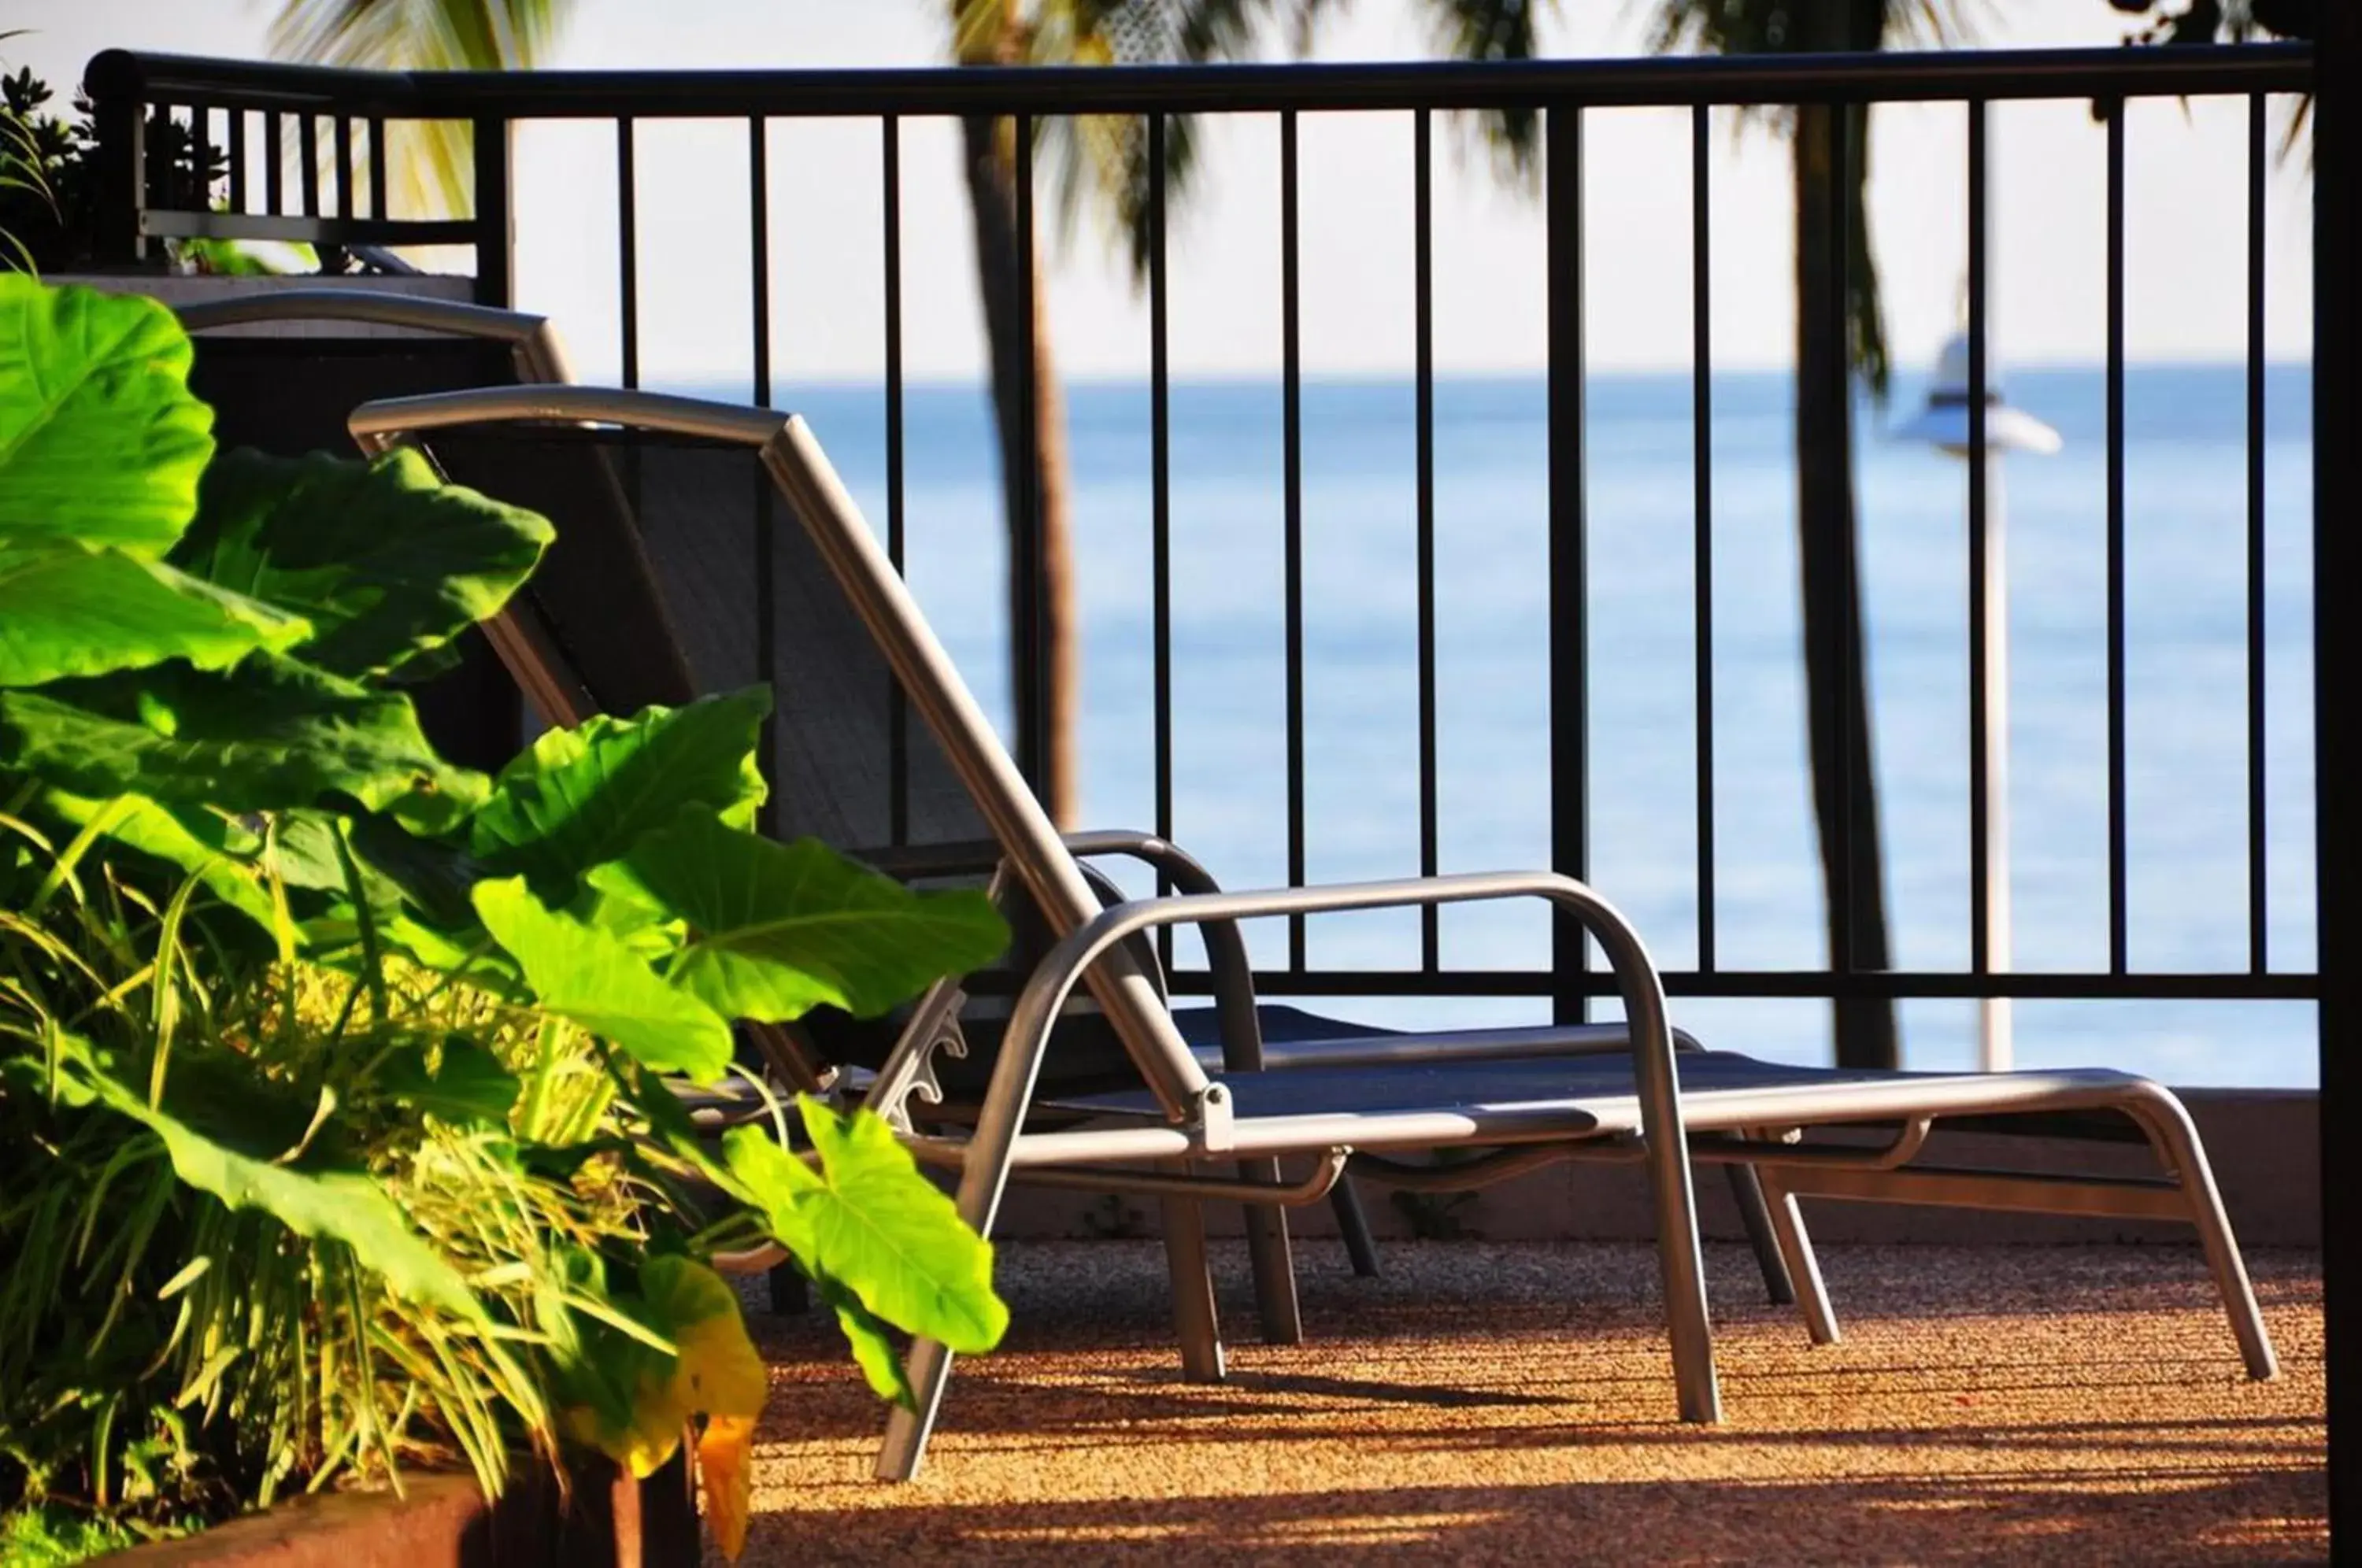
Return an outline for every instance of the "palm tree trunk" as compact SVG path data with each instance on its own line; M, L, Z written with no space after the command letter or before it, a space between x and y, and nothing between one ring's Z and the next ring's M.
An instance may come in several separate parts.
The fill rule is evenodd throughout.
M1841 145L1860 149L1867 117L1857 110L1812 105L1798 108L1793 146L1797 344L1796 441L1804 643L1810 762L1833 966L1881 971L1889 966L1881 836L1872 754L1861 609L1855 573L1848 569L1857 536L1851 457L1849 318L1843 268L1849 244L1838 215L1852 183L1840 162ZM1893 1006L1886 999L1840 998L1834 1002L1836 1056L1842 1066L1891 1067L1900 1065Z
M1012 679L1019 756L1052 818L1063 828L1076 825L1079 813L1079 775L1076 740L1079 712L1079 635L1076 622L1065 420L1042 299L1038 264L1021 233L1006 120L974 115L963 120L965 166L975 232L978 282L990 357L992 390L1010 538L1009 589ZM1028 321L1028 284L1035 305Z

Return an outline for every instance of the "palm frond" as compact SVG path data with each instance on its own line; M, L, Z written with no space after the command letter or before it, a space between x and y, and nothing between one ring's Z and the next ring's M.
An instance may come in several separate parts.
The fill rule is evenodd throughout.
M286 0L270 29L270 46L275 57L334 65L392 70L524 70L545 61L573 8L571 0ZM464 214L472 204L473 164L470 127L462 122L392 123L388 167L401 185L389 194L389 209L424 217Z

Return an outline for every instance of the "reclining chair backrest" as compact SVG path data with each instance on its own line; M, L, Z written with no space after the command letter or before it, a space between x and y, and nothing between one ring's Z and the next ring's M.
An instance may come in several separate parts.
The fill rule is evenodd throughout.
M368 407L353 417L364 445L412 438L454 477L550 515L561 539L635 540L656 588L654 608L583 613L579 602L599 587L599 546L578 556L579 571L557 578L545 570L494 639L530 691L577 681L593 711L632 711L593 671L598 655L637 644L679 646L692 690L712 693L767 680L778 706L763 757L773 791L765 826L782 838L810 834L844 848L999 840L1007 846L1009 813L1021 809L1046 835L1057 869L1021 868L1035 904L1048 909L1035 878L1082 887L1081 876L961 685L957 700L1007 778L972 757L964 766L954 754L980 736L964 732L949 745L925 715L930 703L898 677L868 617L767 471L767 454L745 435L720 439L690 429L586 424L564 400L544 400L538 421L517 420L518 402L422 398ZM1119 1036L1124 1028L1173 1030L1160 1002L1153 1024L1119 1025L1054 1056L1052 1076L1063 1082L1095 1083L1134 1076ZM806 1031L828 1058L876 1066L891 1047L898 1030L822 1013L807 1020ZM788 416L635 394L591 393L616 399L617 419L681 409L715 410L781 433ZM513 476L578 475L572 495L556 502L524 491ZM969 1060L951 1075L959 1088L978 1088L989 1061ZM983 803L993 790L1012 786L1023 800L989 812ZM978 998L967 1016L990 1015L1006 999ZM921 622L936 663L929 677L951 666ZM1137 976L1141 948L1122 966Z

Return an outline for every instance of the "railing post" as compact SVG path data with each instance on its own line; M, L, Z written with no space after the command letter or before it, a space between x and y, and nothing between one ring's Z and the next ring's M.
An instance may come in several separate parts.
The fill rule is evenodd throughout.
M1544 165L1547 251L1550 679L1551 869L1580 881L1588 878L1587 618L1584 518L1582 150L1580 106L1562 102L1546 109ZM1579 922L1561 911L1552 918L1553 1021L1562 1025L1584 1021L1587 1014L1588 942Z
M2362 503L2362 469L2355 451L2357 364L2362 364L2362 321L2352 289L2362 258L2356 234L2355 182L2362 177L2362 106L2352 83L2362 71L2362 14L2351 6L2318 6L2311 188L2314 207L2312 512L2317 917L2322 1147L2331 1531L2362 1540L2362 1250L2341 1207L2362 1176L2356 1139L2328 1134L2362 1102L2362 836L2351 796L2357 755L2362 755L2362 635L2349 601L2362 577L2362 550L2354 524Z
M512 124L504 118L480 117L473 121L473 220L476 229L475 302L500 309L513 307L514 223L511 177Z
M144 107L137 95L128 92L104 90L94 84L94 111L99 193L94 259L102 267L133 267L144 260L146 253L142 219L146 205L147 178Z

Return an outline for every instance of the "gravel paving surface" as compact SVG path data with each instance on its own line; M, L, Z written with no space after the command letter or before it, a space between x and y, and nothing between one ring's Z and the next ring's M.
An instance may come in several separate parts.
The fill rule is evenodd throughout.
M1277 1348L1256 1342L1241 1249L1219 1250L1231 1376L1219 1387L1183 1384L1165 1331L1163 1252L1153 1241L1010 1243L999 1264L1015 1325L1000 1353L960 1363L923 1479L898 1487L867 1478L882 1419L824 1320L756 1320L775 1382L758 1447L748 1565L831 1562L1635 1562L1774 1563L2289 1562L2326 1557L2322 1291L2317 1253L2249 1254L2284 1369L2273 1384L2248 1384L2194 1247L1824 1248L1823 1260L1846 1340L1816 1351L1792 1309L1769 1308L1744 1248L1707 1249L1727 1422L1711 1430L1679 1425L1657 1307L1653 1253L1634 1245L1390 1242L1384 1280L1354 1280L1333 1242L1298 1249L1308 1343Z

